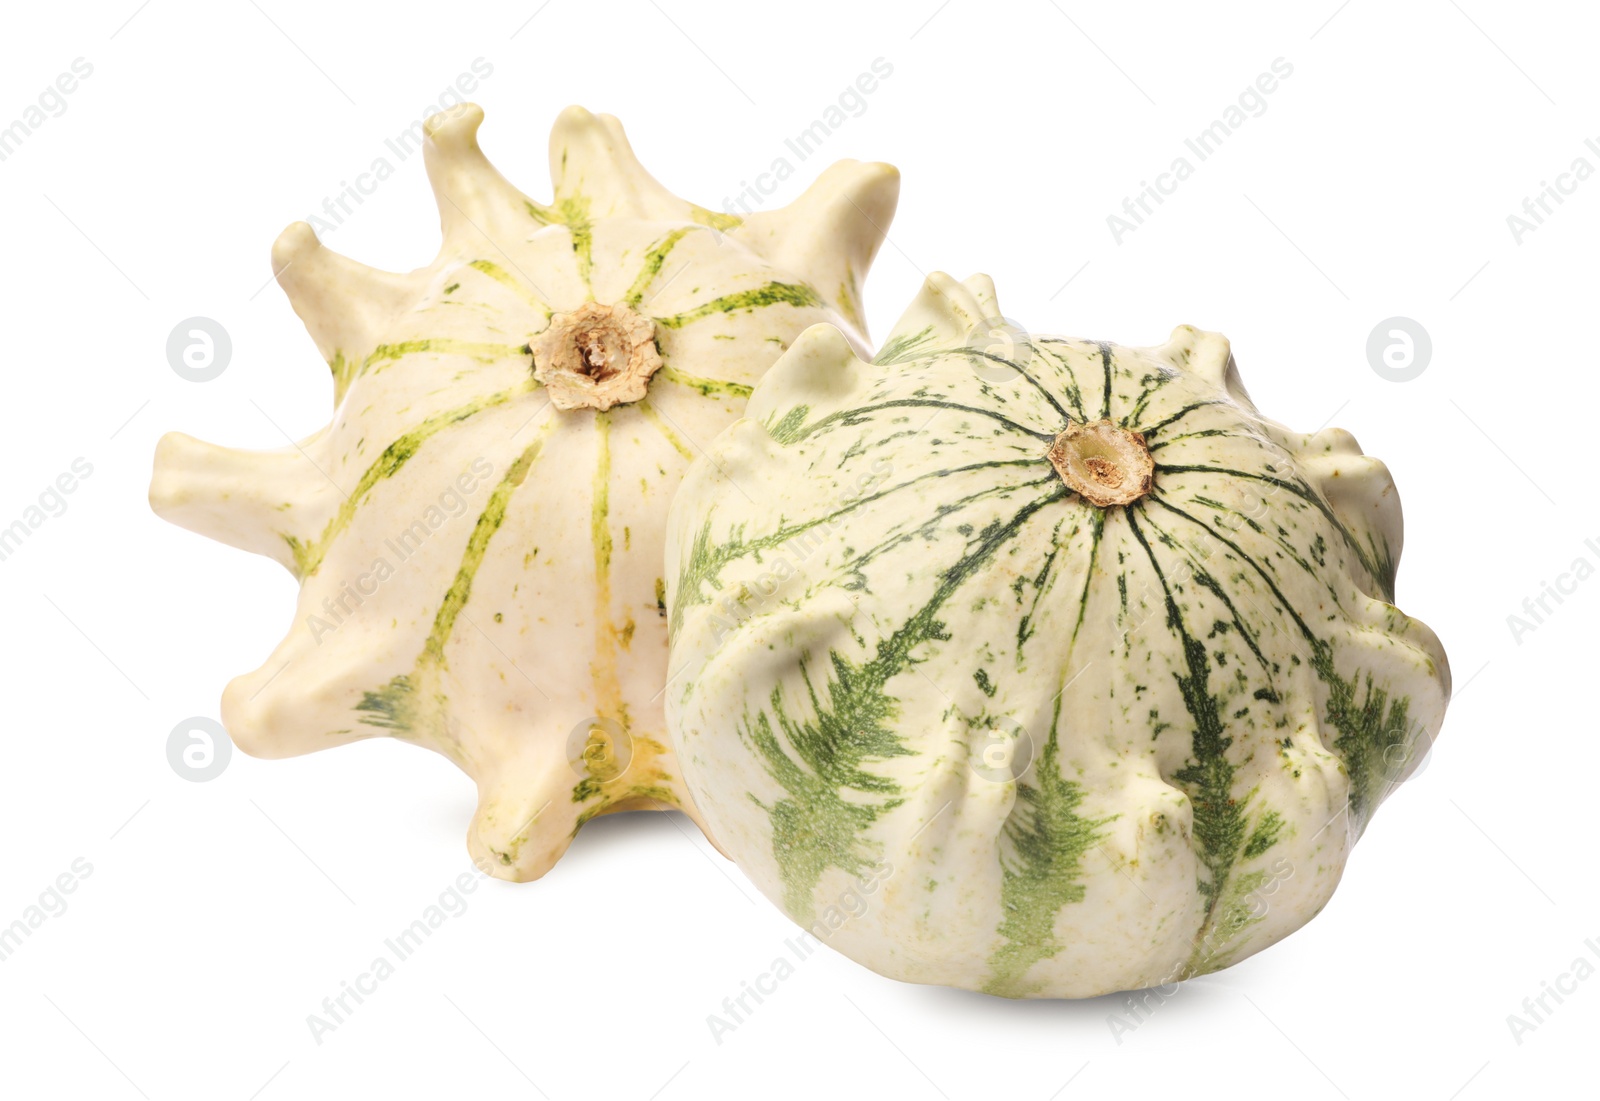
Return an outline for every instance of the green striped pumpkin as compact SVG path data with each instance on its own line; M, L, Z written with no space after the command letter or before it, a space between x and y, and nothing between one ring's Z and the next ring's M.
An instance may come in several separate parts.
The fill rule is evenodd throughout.
M1041 336L996 345L993 284L934 275L870 365L830 326L809 329L754 391L744 419L720 436L686 478L669 517L666 567L674 665L667 714L687 782L713 835L770 898L820 939L887 976L1021 997L1083 997L1162 984L1225 967L1296 930L1324 906L1374 808L1416 763L1442 718L1449 692L1449 667L1435 635L1391 604L1401 537L1400 505L1389 472L1340 429L1298 434L1260 416L1241 386L1226 340L1185 326L1153 349Z
M571 107L559 117L549 142L554 201L539 204L515 189L487 162L475 139L483 112L467 104L426 123L425 157L441 215L444 243L430 266L404 275L374 271L322 249L308 224L291 225L274 246L273 270L332 370L336 413L327 428L278 451L236 452L174 433L160 443L150 498L157 512L177 524L280 561L302 585L293 626L260 668L231 682L223 698L223 722L238 745L257 756L287 756L385 733L443 753L475 779L480 796L468 843L478 863L504 879L534 879L554 864L582 824L601 812L678 805L699 821L667 745L661 701L667 659L661 557L667 503L697 450L740 415L751 386L806 327L829 320L863 344L858 289L894 210L899 178L889 165L837 163L792 205L740 219L676 199L640 166L616 120Z

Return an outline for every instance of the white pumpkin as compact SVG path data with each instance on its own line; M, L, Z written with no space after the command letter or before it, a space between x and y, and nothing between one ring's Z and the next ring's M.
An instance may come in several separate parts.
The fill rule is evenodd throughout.
M661 560L666 505L698 447L739 416L751 385L804 328L824 320L863 342L858 289L896 206L898 175L888 165L838 162L792 205L740 219L678 200L639 166L616 119L571 107L559 117L549 144L555 199L539 204L516 190L486 160L475 139L483 113L469 104L428 121L425 154L443 225L443 246L431 265L403 276L369 269L323 249L307 224L290 225L272 251L276 275L333 373L335 412L331 425L289 448L242 453L171 433L160 444L150 496L155 511L176 524L282 562L302 583L293 625L264 665L227 686L222 720L245 751L274 758L386 733L444 753L478 782L480 803L468 837L473 859L502 878L533 879L552 866L582 822L607 811L676 805L698 819L666 743L661 704L667 662Z
M745 415L697 461L673 505L667 539L668 606L674 633L669 722L687 783L713 834L766 895L819 938L886 976L1026 997L1083 997L1168 983L1225 966L1285 937L1324 907L1370 814L1433 738L1449 696L1448 663L1435 635L1390 604L1401 541L1400 504L1388 471L1338 428L1302 435L1259 416L1242 387L1226 339L1186 327L1151 349L1003 332L991 282L933 275L872 364L834 327L809 329L756 388Z

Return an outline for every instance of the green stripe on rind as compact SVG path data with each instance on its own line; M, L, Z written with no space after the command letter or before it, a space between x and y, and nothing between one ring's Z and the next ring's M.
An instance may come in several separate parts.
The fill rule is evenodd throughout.
M1149 445L1149 450L1153 452L1169 445L1191 439L1207 438L1251 439L1255 437L1228 432L1224 429L1206 429L1190 433L1185 433L1163 439Z
M1350 809L1358 832L1364 830L1388 785L1396 782L1422 734L1409 716L1410 697L1391 698L1386 690L1375 687L1371 673L1365 674L1364 693L1358 703L1357 688L1361 675L1347 680L1336 675L1330 651L1314 655L1313 669L1329 688L1328 720L1338 732L1332 747L1345 762L1351 779Z
M931 324L916 333L893 336L886 340L872 361L875 365L888 365L933 356L939 354L939 350L923 348L934 336L934 328Z
M522 482L540 453L551 421L547 421L544 430L516 459L491 494L488 503L476 521L454 579L443 598L430 631L411 673L398 675L380 689L365 692L354 710L362 713L361 723L411 737L431 736L439 748L458 753L459 745L436 720L446 702L438 686L439 671L446 667L445 649L457 620L470 597L473 580L484 559L490 541L502 525L511 495Z
M637 308L650 284L659 274L667 257L679 241L692 230L688 228L680 228L670 232L649 249L646 254L645 261L623 301L629 308Z
M595 581L594 626L595 632L591 674L597 716L620 724L626 732L629 723L617 670L617 640L612 608L612 571L614 547L609 509L612 466L611 437L614 413L598 410L594 420L596 459L591 482L590 533ZM607 794L606 785L618 776L602 777L590 775L577 782L571 792L572 801L581 803ZM636 738L634 752L642 757L647 749L643 738Z
M548 207L526 202L527 213L541 225L562 225L568 229L580 278L586 287L591 287L592 266L593 223L590 217L590 203L587 197L575 194L561 198L553 205Z
M666 317L655 318L658 324L668 328L676 329L706 317L742 310L752 310L778 304L785 304L799 308L824 305L820 296L813 288L805 285L772 281L761 287L721 296L688 311Z
M592 482L591 515L591 538L594 551L594 563L598 575L603 579L608 576L612 551L612 540L609 524L609 484L611 464L609 438L611 414L602 411L595 414L595 432L597 448L597 460Z
M1082 590L1060 594L1067 613L1061 632L1081 630L1100 558L1117 582L1124 621L1129 609L1124 557L1144 555L1159 582L1167 627L1155 647L1168 653L1182 713L1151 718L1154 736L1187 714L1189 753L1171 780L1186 794L1191 817L1186 846L1200 865L1197 888L1203 908L1182 976L1214 971L1255 946L1263 914L1259 896L1281 872L1272 852L1303 823L1286 821L1287 810L1270 805L1260 786L1237 791L1250 765L1244 743L1260 721L1245 695L1274 709L1269 723L1293 724L1287 693L1323 696L1320 721L1328 746L1348 771L1350 817L1363 827L1397 771L1392 752L1416 740L1407 722L1410 703L1359 666L1365 651L1359 635L1338 654L1353 671L1347 679L1337 672L1334 643L1318 638L1285 597L1279 580L1302 570L1331 594L1328 618L1338 618L1344 591L1334 592L1322 537L1305 548L1296 543L1299 516L1321 531L1318 517L1335 528L1326 542L1350 548L1349 564L1375 578L1385 595L1392 592L1393 560L1380 537L1343 526L1316 488L1296 476L1224 468L1239 464L1157 466L1155 493L1125 512L1133 540L1102 547L1103 524L1122 521L1096 509L1083 510L1099 521L1091 537ZM826 776L827 755L839 752L822 736L829 724L850 734L859 715L865 735L881 743L879 759L919 750L918 738L901 733L892 711L880 717L838 703L873 683L866 670L833 652L827 656L835 672L825 689L816 679L822 662L801 663L800 686L748 711L738 733L790 798L759 803L770 817L784 904L801 921L809 914L816 885L830 866L856 873L872 855L861 836L883 810L909 797L888 777L857 767L885 790L834 784ZM1019 833L1036 829L1038 791L1020 797L1006 836L1018 855L1002 857L1004 915L990 988L995 993L1028 994L1027 971L1060 951L1052 932L1061 907L1080 898L1079 851L1070 842L1059 892L1028 893L1027 882L1048 878L1046 869L1029 865ZM1089 406L1146 435L1157 448L1180 441L1231 438L1238 434L1199 425L1156 438L1197 411L1231 403L1172 396L1173 374L1103 344L1085 344L1070 355L1099 360L1102 394L1087 394ZM685 608L714 599L724 566L738 557L761 561L761 552L831 518L831 514L748 539L737 524L714 546L709 516L683 562L672 614L676 634ZM916 405L990 418L1043 439L1050 435L1016 423L1013 404L975 399L965 407L911 390L914 396L838 410L807 425L812 410L802 406L770 414L764 428L783 447L816 439L837 427L875 426L877 413ZM1220 519L1215 529L1174 504L1187 498L1220 511L1232 511L1220 502L1190 492L1178 475L1191 471L1273 484L1287 490L1275 531L1247 516L1239 532ZM897 522L877 547L845 546L846 561L827 560L834 579L812 578L813 583L862 590L870 579L862 564L916 529L929 541L956 523L941 501L939 514ZM1060 520L1044 560L1011 565L1021 624L1017 639L1018 668L1033 614L1065 555ZM879 364L965 352L914 347L915 334L902 345L887 344ZM1073 371L1064 349L1040 347L1036 362L1057 367L1063 387ZM1171 514L1193 524L1202 536L1182 540L1159 521ZM841 441L840 470L868 449ZM1055 796L1074 815L1081 795L1063 786ZM798 724L792 715L809 695L816 720ZM1307 646L1297 651L1294 633L1282 634L1291 619ZM831 469L825 444L811 470ZM1317 680L1309 683L1289 671L1304 664ZM988 696L994 681L981 669L977 684ZM1083 394L1068 393L1067 402L1081 416ZM1065 779L1048 768L1034 786ZM1073 544L1083 525L1074 525L1064 539ZM1248 555L1230 533L1260 552ZM1239 439L1268 444L1247 430ZM1054 721L1047 755L1056 753ZM1273 749L1248 741L1258 755ZM1232 642L1206 642L1236 633ZM1291 707L1309 706L1298 694ZM1038 913L1020 912L1036 901ZM1034 836L1034 852L1047 840ZM1029 607L1027 585L1036 589Z
M1033 992L1025 980L1026 972L1037 962L1054 956L1063 948L1053 929L1061 908L1084 900L1087 888L1081 883L1083 855L1101 840L1100 828L1117 816L1088 819L1076 813L1084 797L1080 785L1063 777L1057 736L1062 705L1059 693L1055 701L1048 738L1040 757L1017 783L1016 803L1004 826L1004 837L1010 849L1009 859L1002 855L1001 908L1005 915L997 933L1006 941L990 957L991 976L984 988L989 993L1013 997Z
M1030 583L1034 592L1028 611L1019 617L1016 640L1016 658L1019 669L1022 665L1024 648L1037 631L1034 620L1038 613L1041 601L1054 582L1053 568L1061 557L1063 549L1060 539L1061 522L1058 522L1052 533L1052 545L1037 573L1031 578L1020 575L1013 584L1013 591L1020 606L1023 599L1022 590ZM1068 538L1077 534L1078 528L1074 527Z
M552 314L551 307L538 298L532 289L493 262L481 259L470 261L467 266L476 270L514 291L529 304L533 306L547 318Z
M523 347L494 343L465 341L448 338L430 338L377 346L363 361L359 374L379 373L402 358L416 354L465 355L486 363L500 359L527 355Z
M1331 644L1316 636L1291 604L1266 569L1226 535L1158 496L1149 500L1192 523L1223 544L1258 575L1272 594L1279 609L1292 620L1309 646L1309 666L1330 692L1325 719L1339 734L1332 746L1345 762L1350 779L1349 807L1359 830L1364 828L1382 794L1375 791L1380 781L1395 770L1391 757L1396 749L1407 753L1419 734L1409 718L1410 697L1390 699L1385 690L1376 688L1367 673L1363 700L1357 704L1357 687L1362 675L1347 679L1337 673Z
M1095 578L1095 570L1106 521L1106 512L1101 509L1092 509L1090 518L1091 544L1089 557L1084 573L1084 583L1080 593L1078 613L1073 627L1068 649L1070 654L1085 620L1086 613Z
M1198 857L1207 874L1197 885L1206 904L1182 978L1226 967L1244 932L1262 919L1253 894L1266 883L1271 873L1261 869L1236 874L1237 863L1259 859L1277 840L1284 824L1277 812L1269 808L1251 818L1256 790L1235 797L1233 789L1237 770L1227 754L1234 740L1224 733L1220 700L1209 688L1211 665L1204 643L1190 635L1169 582L1138 519L1145 507L1127 511L1130 527L1160 581L1168 616L1167 624L1179 641L1188 675L1173 672L1194 727L1191 737L1191 761L1172 776L1191 801L1192 835L1199 847ZM1239 620L1232 602L1212 575L1201 570L1195 582L1221 599L1265 670L1268 664ZM1182 554L1174 540L1148 519L1164 546Z
M423 651L424 659L433 661L441 667L445 665L444 649L454 629L456 620L470 598L474 579L487 551L490 541L503 523L511 496L517 487L523 483L530 468L542 450L543 438L541 434L518 456L491 494L488 504L477 520L453 582L442 601Z
M335 538L346 529L361 506L378 483L397 473L416 453L425 442L442 430L486 410L506 403L539 387L531 377L524 384L430 417L413 429L391 443L363 473L354 490L349 494L316 541L303 542L291 535L284 535L294 557L296 577L303 579L314 575Z
M947 355L961 355L1000 365L1014 372L1050 405L1060 419L1062 427L1072 419L1068 410L1043 382L1023 363L980 348L970 347L935 349L919 349L918 344L926 340L933 330L931 326L909 337L892 338L872 361L875 366L925 359ZM1032 344L1023 344L1032 352L1039 351Z
M1155 424L1148 427L1141 427L1137 429L1146 437L1147 441L1154 439L1157 433L1174 423L1182 419L1195 410L1202 408L1227 404L1221 400L1214 399L1194 402L1187 405Z
M858 838L881 814L900 804L898 785L863 768L868 760L883 760L911 752L888 730L887 720L895 702L881 693L860 692L859 670L834 656L835 676L827 685L830 707L821 704L806 661L802 660L801 673L817 721L809 723L790 717L780 689L774 689L767 707L741 729L741 734L787 797L769 805L751 797L769 816L772 832L772 848L784 885L783 905L795 919L809 925L816 911L812 894L826 869L835 866L856 877L869 865ZM792 759L774 733L774 721L795 755ZM857 724L846 730L843 723Z
M1179 464L1157 464L1156 473L1209 473L1232 477L1241 477L1261 482L1289 492L1316 507L1340 535L1347 546L1357 558L1360 565L1378 584L1381 596L1387 601L1392 602L1394 594L1395 563L1387 548L1363 548L1319 493L1301 481L1292 481L1254 472L1226 468Z
M930 479L940 479L983 469L1029 466L1037 465L1035 460L992 460L954 468L942 468L920 474L896 485L858 498L815 519L781 527L769 535L746 540L736 532L727 542L712 546L709 520L702 526L681 569L669 630L675 633L689 607L711 603L713 592L721 589L720 572L730 563L742 557L759 559L763 551L800 539L818 526L831 526L850 513ZM1045 484L1049 477L1015 487L1003 485L942 502L943 516L953 515L968 505L988 496ZM876 549L858 553L851 566L857 567L874 554ZM899 536L892 536L885 546L899 541Z
M941 574L930 599L889 636L880 640L873 659L861 665L830 650L825 702L820 696L804 658L800 669L814 720L805 721L789 716L780 686L774 690L765 710L746 718L739 733L788 797L770 804L755 802L770 815L774 855L784 886L784 908L801 924L810 924L815 912L814 892L826 868L835 867L858 876L870 858L859 837L877 817L900 802L898 784L865 768L866 762L913 754L892 727L900 704L884 690L890 679L910 668L915 648L946 635L938 615L943 605L1041 510L1068 495L1061 484L1026 505L1008 521L995 520L968 542L965 555ZM774 720L799 760L791 759L774 733Z
M667 442L686 460L691 462L696 458L695 454L673 429L647 398L635 403L635 407Z
M1145 375L1140 381L1144 388L1134 404L1132 410L1123 417L1120 422L1123 427L1137 424L1144 414L1149 402L1160 390L1177 376L1177 371L1164 370L1152 375Z
M1174 536L1159 525L1144 512L1145 520L1158 535L1162 544L1188 559L1191 578L1195 584L1213 595L1228 611L1231 625L1244 641L1266 676L1276 703L1276 692L1271 688L1270 683L1279 670L1277 665L1269 661L1260 647L1256 634L1244 621L1232 597L1212 573L1207 569L1204 561L1182 547Z
M1213 972L1230 965L1244 944L1243 934L1266 919L1266 910L1256 895L1272 881L1276 869L1259 868L1252 871L1233 874L1209 924L1196 937L1192 952L1179 977L1190 977ZM1285 825L1277 812L1269 809L1261 814L1241 854L1243 860L1253 860L1268 851L1277 841Z
M1167 626L1178 638L1187 674L1173 674L1194 727L1191 738L1191 762L1173 774L1189 798L1193 809L1193 836L1199 847L1198 858L1208 874L1198 885L1206 903L1201 931L1207 931L1238 853L1244 843L1247 829L1244 807L1235 802L1231 792L1236 769L1226 754L1234 739L1226 735L1220 712L1220 700L1209 691L1210 664L1204 644L1190 635L1166 575L1133 510L1126 511L1132 534L1143 550L1159 582L1167 613Z
M618 410L595 413L594 432L596 445L595 464L591 482L590 527L595 582L593 622L595 632L590 671L595 715L620 725L632 751L626 763L583 776L572 788L569 796L574 804L587 804L577 815L573 832L595 816L615 807L654 802L671 808L682 804L673 787L678 779L669 771L669 748L632 722L619 673L619 647L626 647L635 627L631 619L619 629L613 604L613 592L617 579L610 499L614 455L612 435L617 426Z
M1063 426L1071 420L1070 414L1051 390L1023 363L988 353L983 351L982 357L1002 364L1017 372L1054 410ZM1030 356L1034 350L1032 345L1023 344L1030 350Z
M809 425L788 427L782 435L773 430L773 438L781 444L788 445L804 439L823 429L835 424L851 427L864 423L865 418L881 410L899 408L935 408L952 412L966 413L989 418L1013 430L1023 433L1041 441L1054 441L1055 434L1028 428L994 411L978 407L925 398L906 398L885 400L829 414Z
M729 396L740 399L748 399L752 391L752 387L745 384L728 381L704 378L690 375L670 366L662 366L657 373L657 377L694 390L707 397L722 396Z
M1038 338L1031 346L1054 362L1057 367L1065 376L1063 380L1066 397L1076 413L1080 422L1087 422L1088 418L1082 403L1082 392L1074 369L1064 354L1054 346L1070 346L1073 342L1056 338Z
M1113 349L1109 344L1101 342L1097 344L1100 351L1103 365L1104 383L1101 420L1110 420L1113 395L1113 365Z

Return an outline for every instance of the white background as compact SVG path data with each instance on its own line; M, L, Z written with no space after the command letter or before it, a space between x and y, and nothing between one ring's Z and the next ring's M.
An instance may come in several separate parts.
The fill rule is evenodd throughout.
M1505 219L1600 137L1599 20L1579 4L1349 0L1308 4L864 3L371 4L127 1L9 8L0 126L82 56L94 72L0 168L6 358L0 414L0 527L81 456L94 473L1 569L7 714L0 768L0 926L17 917L79 857L94 870L0 969L0 1094L107 1098L576 1097L1105 1097L1161 1088L1194 1096L1493 1098L1592 1087L1600 979L1584 983L1519 1043L1506 1020L1600 941L1593 783L1600 757L1590 700L1600 580L1585 581L1533 631L1515 638L1506 619L1581 556L1600 565L1600 524L1590 480L1600 179L1587 181L1519 244ZM234 446L275 447L328 419L329 375L270 277L266 250L283 225L316 211L480 56L494 66L479 90L485 151L527 193L548 198L547 128L568 102L621 116L644 165L678 194L715 208L770 164L878 56L894 73L770 201L787 202L832 158L886 159L904 172L901 208L867 289L872 331L883 334L928 270L992 273L1006 313L1032 330L1150 345L1184 322L1226 333L1259 407L1300 430L1335 421L1390 464L1405 499L1407 534L1398 599L1445 640L1459 689L1433 758L1378 814L1330 907L1299 934L1228 972L1192 982L1132 1032L1112 1033L1124 999L1029 1004L891 982L823 950L719 1045L705 1019L778 957L794 928L677 816L620 815L589 825L551 875L532 885L489 884L320 1046L305 1022L463 871L473 786L443 759L381 739L290 762L235 757L219 779L192 784L169 768L164 743L176 722L215 711L226 679L261 662L289 618L295 583L281 568L160 523L144 504L153 445L170 428ZM434 255L437 218L416 156L330 235L329 246L377 266L407 271ZM1117 242L1105 220L1281 56L1294 74L1144 225ZM164 357L168 331L193 314L218 319L233 336L234 360L214 383L182 381ZM1394 314L1422 322L1435 349L1421 378L1396 384L1367 364L1368 332Z

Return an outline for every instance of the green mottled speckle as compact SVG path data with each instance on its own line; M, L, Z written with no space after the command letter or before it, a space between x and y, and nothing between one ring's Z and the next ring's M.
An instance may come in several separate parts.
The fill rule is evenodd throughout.
M885 691L889 680L911 667L918 646L948 637L939 612L966 582L1005 547L1038 511L1066 495L1066 487L1058 482L1052 490L1021 508L1009 521L995 520L969 542L962 558L941 573L932 596L894 632L880 641L871 660L861 664L831 650L825 695L817 690L804 658L800 666L812 720L791 717L781 687L774 689L765 709L743 723L742 736L760 756L769 774L784 790L788 797L762 806L770 816L773 832L773 853L783 880L785 909L804 925L814 916L813 893L824 871L833 866L858 876L871 859L858 837L879 815L899 804L897 782L869 771L865 763L910 754L893 725L900 703ZM779 730L800 760L792 760L776 737Z
M1081 881L1083 855L1100 840L1100 828L1113 818L1089 819L1077 813L1084 796L1079 785L1063 777L1057 735L1061 706L1058 695L1046 746L1028 774L1033 781L1018 780L1016 804L1004 827L1001 903L1005 916L997 932L1005 941L990 957L991 977L984 988L990 993L1016 997L1030 992L1025 973L1035 964L1054 955L1062 949L1054 931L1056 917L1064 906L1084 901L1086 890Z
M896 335L887 340L874 358L873 363L883 365L902 362L916 357L918 353L927 354L923 346L929 342L934 334L934 327L930 325L915 333Z
M775 442L786 446L795 442L800 438L801 430L810 411L807 405L799 405L788 410L780 420L766 424L767 432Z

